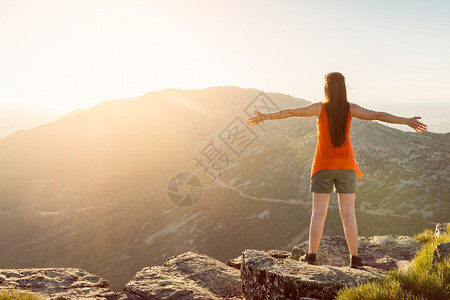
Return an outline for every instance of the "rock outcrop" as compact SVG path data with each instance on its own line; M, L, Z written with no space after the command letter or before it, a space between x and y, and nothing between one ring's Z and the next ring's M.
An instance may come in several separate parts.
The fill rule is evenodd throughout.
M439 262L443 261L445 259L449 259L450 257L450 242L446 242L448 243L441 243L437 245L436 246L433 252L432 261L433 264ZM450 223L438 223L436 226L435 232L435 236L440 236L440 235L448 233L447 228L449 227L447 227Z
M435 232L435 236L437 236L441 235L445 233L449 233L447 231L447 227L450 223L437 223L436 225Z
M168 258L162 266L147 267L138 272L125 286L122 292L113 292L105 279L77 268L40 268L18 269L0 269L0 289L21 289L40 293L49 299L103 299L114 300L137 299L302 299L333 299L339 289L345 286L352 286L381 277L389 270L395 268L406 269L421 244L409 236L388 235L384 236L359 237L359 255L365 265L363 269L353 269L349 267L349 255L346 240L341 236L324 236L321 241L315 265L309 265L298 260L308 249L308 242L304 242L294 247L292 251L280 250L258 250L250 249L244 250L240 256L230 260L225 264L209 256L190 251ZM449 254L450 242L437 245L434 260L441 260ZM439 235L444 233L440 224Z
M304 242L294 247L291 256L279 255L274 251L245 250L240 257L229 261L228 265L234 265L241 259L240 268L244 294L247 299L298 299L302 297L311 297L321 299L333 299L338 290L345 286L353 286L366 281L381 277L387 271L393 268L399 268L406 269L414 255L420 247L420 243L408 236L386 235L388 236L359 237L359 255L366 267L362 270L349 268L349 254L346 239L341 236L326 236L322 238L316 261L316 265L312 266L298 261L300 256L308 250L308 242Z
M243 253L243 262L241 266L241 274L243 285L243 291L246 299L298 299L302 297L310 297L320 299L333 299L339 289L347 285L354 286L360 283L382 276L380 272L375 268L369 267L364 270L352 269L348 267L337 267L324 265L314 266L291 259L278 259L273 257L262 251L254 250L245 250Z
M104 279L96 275L91 274L81 269L75 268L30 268L28 269L0 269L0 289L13 289L28 290L42 294L50 299L73 299L77 298L90 299L118 299L119 295L109 289L109 283Z
M243 299L242 286L240 271L206 255L189 251L179 255L171 257L161 266L147 267L137 273L131 281L127 283L123 291L119 293L111 291L106 280L96 275L91 274L81 269L73 268L40 268L18 269L0 269L0 289L14 289L27 290L38 293L49 299L104 299L113 300L138 299Z
M446 259L450 258L450 242L446 242L448 243L441 243L437 245L436 246L433 253L432 259L432 263L440 262Z
M133 279L125 286L124 290L129 294L138 296L147 299L241 299L242 291L240 273L237 269L229 267L225 264L206 255L190 251L168 258L162 266L147 267L137 273Z

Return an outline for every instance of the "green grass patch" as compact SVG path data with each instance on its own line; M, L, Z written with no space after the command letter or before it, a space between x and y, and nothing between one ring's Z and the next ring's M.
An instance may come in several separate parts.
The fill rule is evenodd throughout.
M415 235L412 237L420 242L426 243L434 239L434 233L431 229L427 229L420 233Z
M46 298L38 294L27 291L21 290L10 289L6 289L4 290L0 290L0 300L12 299L13 300L42 300Z
M412 261L410 268L406 271L402 271L395 269L388 272L384 278L375 280L358 285L356 288L346 287L339 291L336 299L387 299L391 300L402 299L450 299L450 258L435 264L431 263L434 250L437 244L442 243L450 242L450 234L447 233L436 237L429 228L423 232L414 237L420 241L426 242L416 254ZM450 224L447 228L450 233Z

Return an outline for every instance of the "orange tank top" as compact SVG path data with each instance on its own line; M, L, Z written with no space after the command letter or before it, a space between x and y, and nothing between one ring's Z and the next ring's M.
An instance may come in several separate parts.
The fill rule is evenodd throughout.
M346 135L346 145L341 145L341 147L333 147L329 130L329 122L324 103L323 102L320 116L317 122L318 134L318 139L314 158L311 170L311 179L315 173L322 170L333 169L339 169L352 170L356 171L357 176L361 179L363 174L360 170L356 161L350 138L351 116L350 110L347 120Z

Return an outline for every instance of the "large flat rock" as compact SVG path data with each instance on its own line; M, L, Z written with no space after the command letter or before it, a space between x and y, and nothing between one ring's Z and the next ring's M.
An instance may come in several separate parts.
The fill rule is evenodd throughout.
M384 236L358 237L358 243L359 255L365 265L374 267L384 271L390 270L394 268L405 269L409 266L411 260L415 254L421 247L421 243L409 236L397 235L386 235ZM320 265L341 266L349 266L349 251L345 237L341 236L323 236L317 253L316 264ZM308 251L309 242L307 241L298 245L293 248L291 258L298 260L298 258Z
M367 267L363 270L325 265L311 265L289 258L275 258L264 251L250 249L242 251L242 256L241 275L244 295L246 299L300 299L303 297L308 297L320 299L333 299L339 289L345 286L356 286L357 284L383 276L376 268L371 267Z

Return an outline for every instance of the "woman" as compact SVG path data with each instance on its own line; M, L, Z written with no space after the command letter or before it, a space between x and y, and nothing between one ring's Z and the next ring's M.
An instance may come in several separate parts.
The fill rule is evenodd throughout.
M361 179L362 174L356 162L350 136L351 119L355 117L364 120L376 120L391 123L408 125L419 133L427 131L427 126L419 121L420 117L405 118L396 116L383 112L371 111L353 103L349 103L347 99L345 79L341 73L332 72L325 75L324 91L325 95L325 101L298 108L281 110L267 115L254 110L255 116L247 120L247 125L253 126L265 120L274 119L281 119L291 117L317 117L318 140L311 171L311 181L310 190L313 194L313 203L311 221L309 231L309 250L300 260L315 265L316 255L322 235L329 202L329 197L333 187L338 194L339 209L350 254L350 268L362 268L363 265L358 255L358 240L357 223L355 213L356 175Z

